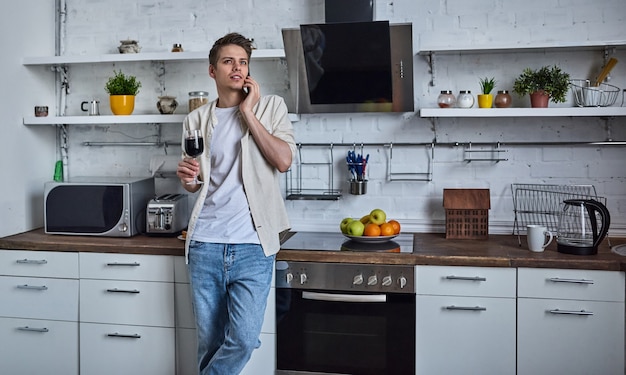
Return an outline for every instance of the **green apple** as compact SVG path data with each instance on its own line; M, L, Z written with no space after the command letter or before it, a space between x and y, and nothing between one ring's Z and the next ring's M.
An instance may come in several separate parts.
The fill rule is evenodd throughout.
M347 234L351 235L352 236L362 236L365 228L365 225L359 220L352 220L348 225L347 230Z
M370 221L370 216L369 214L364 216L359 220L364 224L368 224Z
M340 229L342 233L346 234L347 232L347 228L348 226L354 219L350 217L347 217L343 219L340 224Z
M370 218L370 222L371 222L375 224L380 225L386 222L386 213L381 209L378 209L378 208L371 211L369 216Z

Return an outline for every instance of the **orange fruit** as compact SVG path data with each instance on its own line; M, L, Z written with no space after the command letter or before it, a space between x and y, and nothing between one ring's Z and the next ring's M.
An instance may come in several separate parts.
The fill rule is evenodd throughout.
M381 227L378 225L373 223L369 223L365 226L364 235L365 236L380 236L381 234Z
M387 222L389 223L393 226L394 230L394 234L399 234L401 229L401 227L400 223L396 220L391 220Z
M388 222L387 222L380 225L380 235L383 236L390 236L395 234L393 225Z

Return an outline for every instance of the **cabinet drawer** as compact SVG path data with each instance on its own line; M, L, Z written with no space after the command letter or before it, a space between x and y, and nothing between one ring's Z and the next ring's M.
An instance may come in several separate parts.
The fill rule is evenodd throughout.
M518 354L518 374L623 374L624 368L624 303L610 302L539 299L525 299L518 299L518 334L517 338ZM582 310L592 315L583 315Z
M435 266L416 266L416 288L417 294L447 295L468 296L501 297L515 297L516 293L516 270L512 268L459 267Z
M78 322L5 318L0 318L0 333L3 343L0 353L0 374L55 374L78 375Z
M87 322L121 324L174 327L174 283L131 281L103 280L80 280L80 322Z
M187 265L185 262L185 256L176 256L173 261L174 265L174 278L176 283L189 283L189 279L188 274Z
M169 328L134 326L124 326L101 324L80 323L80 375L127 375L147 374L156 375L170 375L175 374L175 328Z
M43 277L68 278L78 278L78 253L17 250L0 250L0 275L22 276Z
M0 305L0 316L22 318L78 321L78 291L79 285L77 280L46 278L35 278L3 276L0 280L0 294L2 298Z
M518 297L552 298L582 300L609 301L624 301L625 278L623 272L613 271L554 269L519 268L518 273Z
M80 253L79 259L80 267L80 278L99 279L134 280L147 281L156 281L173 282L174 278L173 256L147 255L122 254Z
M416 357L417 374L515 374L516 348L516 298L499 298L419 295L416 299Z

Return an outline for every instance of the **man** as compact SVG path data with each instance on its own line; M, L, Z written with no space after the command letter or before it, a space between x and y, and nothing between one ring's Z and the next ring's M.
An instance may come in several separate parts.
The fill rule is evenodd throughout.
M191 214L185 245L198 335L198 354L199 370L202 375L214 374L227 375L239 374L249 359L254 349L260 346L259 337L271 281L275 258L280 246L280 233L290 228L279 184L280 173L288 170L295 154L295 144L292 125L283 99L275 95L261 96L259 85L249 74L249 63L252 50L251 41L237 33L230 33L216 41L209 54L209 75L216 81L217 99L191 112L183 122L184 129L201 129L206 147L204 153L195 160L184 155L178 165L177 174L186 190L199 193ZM200 184L190 184L196 175L200 178Z

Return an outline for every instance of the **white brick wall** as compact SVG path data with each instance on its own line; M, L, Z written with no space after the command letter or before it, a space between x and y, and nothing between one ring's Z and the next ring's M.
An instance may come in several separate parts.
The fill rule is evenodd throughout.
M348 147L334 147L335 188L342 189L345 195L338 201L288 201L287 205L294 228L300 230L335 230L342 217L361 216L376 206L385 209L391 217L400 219L406 230L440 230L443 219L442 190L449 187L485 187L491 189L492 203L490 214L493 232L511 233L513 216L510 184L514 182L543 183L593 183L601 195L607 196L612 217L612 234L626 230L626 147L506 146L508 162L464 162L463 147L436 146L432 181L388 181L389 148L383 147L364 147L370 156L368 195L352 196L348 194L344 158ZM255 39L258 48L282 48L281 28L323 21L323 1L249 0L244 2L190 1L67 0L65 54L114 53L121 39L138 39L144 51L165 51L178 42L188 51L208 50L216 38L230 31L238 31ZM412 22L414 31L414 53L427 46L488 47L555 45L607 41L623 41L626 36L626 3L622 0L528 0L521 2L502 0L395 0L376 2L376 19L394 22ZM508 142L605 140L607 125L613 139L626 140L626 119L566 118L475 119L442 119L432 122L413 114L334 114L330 115L304 115L295 125L297 141L309 143L426 143L436 138L440 142ZM415 108L434 106L438 94L442 89L479 91L478 78L492 75L498 79L497 89L511 89L513 81L523 68L558 63L575 78L592 78L599 70L603 61L601 52L582 49L578 51L547 51L508 53L438 55L436 86L429 86L431 78L426 59L415 54ZM157 129L149 125L122 126L71 126L70 131L70 174L146 175L151 155L164 153L162 149L122 147L90 148L81 145L86 140L99 141L153 139ZM72 90L68 100L67 114L79 114L81 101L96 97L102 101L102 112L107 113L107 99L102 86L114 68L138 75L143 84L135 113L156 113L156 96L163 94L155 66L148 64L100 64L71 69ZM179 113L186 112L187 91L203 89L215 96L213 81L207 76L205 63L166 63L163 81L166 93L177 96L181 104ZM289 100L285 64L279 61L253 62L250 71L261 83L264 93L277 93ZM408 150L394 149L393 171L428 171L429 147L417 146ZM614 55L621 61L612 73L612 84L626 88L626 56L623 48ZM305 169L304 177L307 182L317 181L325 188L326 169ZM177 143L180 136L177 125L164 125L163 138ZM158 187L166 192L179 188L176 181L159 180ZM326 149L308 151L307 158L325 156ZM528 106L528 99L514 96L514 106ZM170 147L168 153L178 155L180 148ZM572 106L571 100L560 106Z

